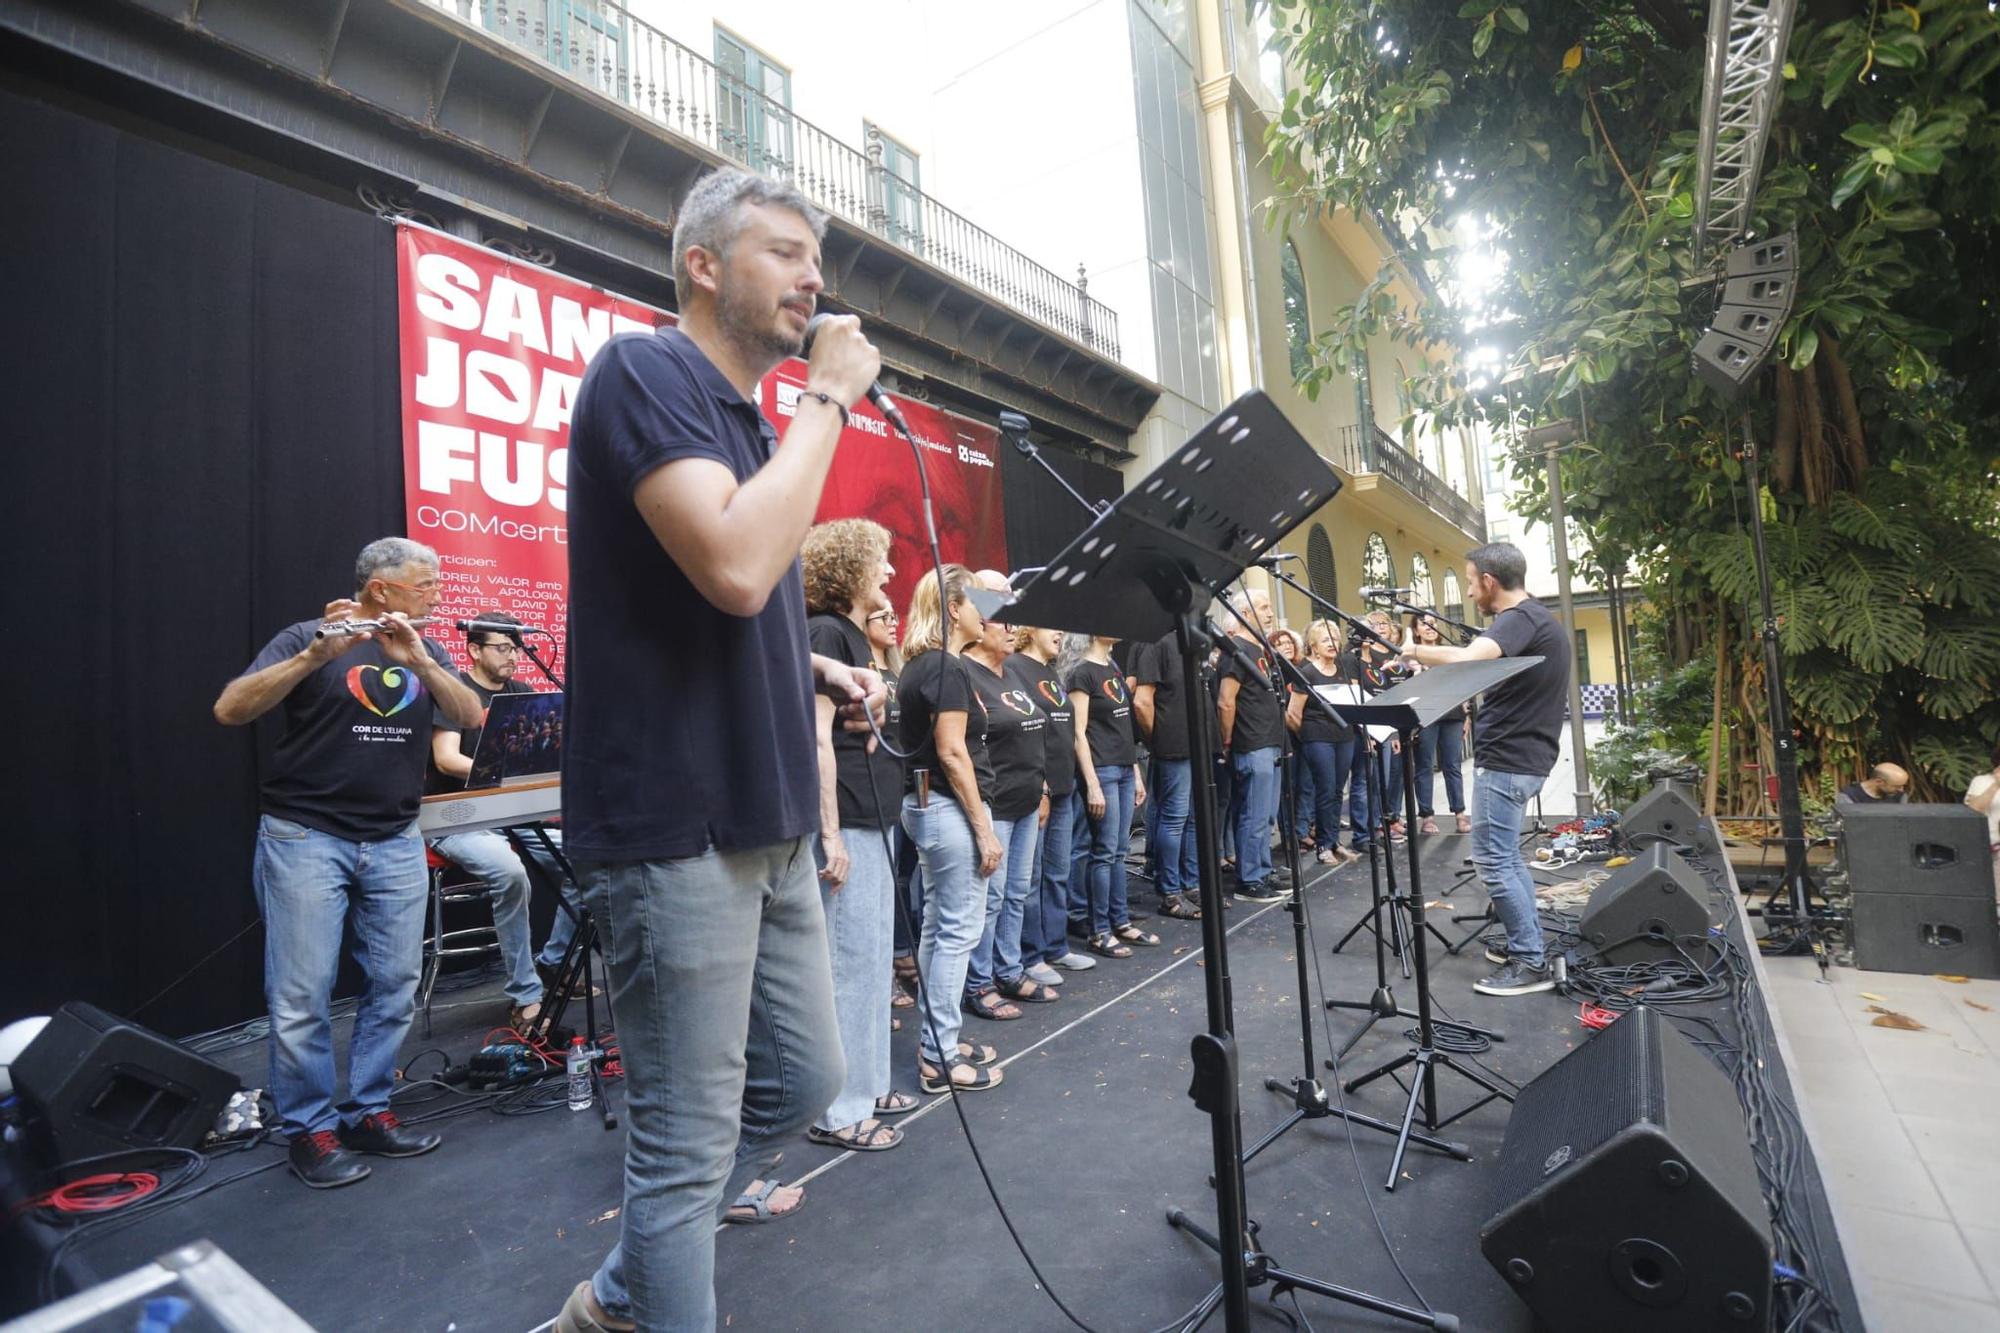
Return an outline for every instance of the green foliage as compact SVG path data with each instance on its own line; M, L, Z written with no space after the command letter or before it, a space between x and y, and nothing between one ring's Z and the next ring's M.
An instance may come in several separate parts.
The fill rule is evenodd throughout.
M1640 690L1634 700L1629 725L1607 722L1604 738L1589 748L1592 781L1604 803L1622 809L1654 786L1651 772L1685 765L1706 766L1708 749L1709 698L1713 685L1713 664L1699 659L1666 674L1653 686Z
M1560 483L1588 553L1617 552L1659 610L1697 627L1677 640L1684 656L1727 625L1732 681L1760 675L1758 590L1741 453L1746 410L1765 465L1763 505L1781 652L1808 755L1908 757L1933 791L1957 786L2000 733L2000 382L1990 365L2000 326L2000 18L1980 0L1802 7L1788 54L1785 89L1753 215L1760 232L1799 232L1799 297L1780 337L1785 366L1819 411L1780 430L1771 373L1743 401L1725 408L1693 379L1688 352L1712 310L1692 248L1704 34L1698 8L1472 0L1454 8L1408 0L1327 0L1283 10L1279 38L1300 75L1267 139L1283 193L1274 216L1346 208L1382 220L1411 263L1448 289L1466 217L1495 228L1510 266L1476 333L1446 299L1399 306L1388 269L1315 332L1309 392L1351 372L1369 341L1500 346L1513 373L1506 402L1481 396L1455 367L1429 362L1403 386L1415 411L1523 427L1564 417L1587 420L1585 445L1564 454ZM1540 457L1515 461L1526 513L1544 512L1547 486ZM1764 724L1733 685L1724 694L1730 737ZM1656 742L1621 739L1631 755Z

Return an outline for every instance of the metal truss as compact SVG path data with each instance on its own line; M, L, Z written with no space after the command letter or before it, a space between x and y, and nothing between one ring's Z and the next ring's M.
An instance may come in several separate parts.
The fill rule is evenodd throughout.
M1716 255L1748 230L1764 153L1782 89L1782 71L1794 10L1794 0L1712 0L1707 41L1707 64L1700 125L1698 173L1694 218L1697 266Z

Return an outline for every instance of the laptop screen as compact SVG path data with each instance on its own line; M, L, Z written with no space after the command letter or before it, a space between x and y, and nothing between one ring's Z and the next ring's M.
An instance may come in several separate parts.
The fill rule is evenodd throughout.
M552 776L560 772L564 722L564 695L560 692L500 694L492 698L475 752L467 785L469 789L495 787Z

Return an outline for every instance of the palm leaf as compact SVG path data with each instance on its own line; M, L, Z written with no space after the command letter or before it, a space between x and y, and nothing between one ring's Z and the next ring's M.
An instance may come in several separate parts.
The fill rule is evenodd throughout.
M1931 598L1943 605L1963 605L1973 610L1989 614L2000 613L2000 543L1987 535L1955 527L1946 527L1934 534L1932 553L1926 568Z
M1817 647L1825 641L1826 596L1821 588L1809 583L1789 582L1774 589L1774 610L1779 618L1779 636L1782 649L1788 657L1797 657Z
M1985 683L2000 666L2000 625L1990 619L1962 614L1943 613L1933 615L1928 626L1920 665L1925 675L1942 680L1975 680Z
M1888 496L1865 497L1849 492L1835 492L1828 508L1828 523L1838 534L1880 549L1908 552L1919 548L1925 539L1924 531Z
M1751 542L1748 534L1739 531L1700 533L1691 544L1696 563L1719 593L1730 600L1745 604L1755 603L1759 596L1759 586Z
M1830 604L1826 624L1826 641L1848 655L1861 669L1878 672L1915 661L1924 649L1924 619L1918 607L1897 596L1873 591L1859 598L1835 598Z
M1980 682L1964 679L1949 680L1927 680L1919 694L1919 702L1924 711L1932 716L1948 720L1960 719L1969 716L1990 698L1987 689Z
M1988 770L1987 757L1980 739L1963 731L1925 732L1911 746L1912 758L1947 791L1960 792L1966 789L1977 775Z
M1791 695L1801 720L1836 726L1848 724L1872 713L1880 679L1877 675L1858 669L1834 653L1817 652L1792 664L1788 682Z

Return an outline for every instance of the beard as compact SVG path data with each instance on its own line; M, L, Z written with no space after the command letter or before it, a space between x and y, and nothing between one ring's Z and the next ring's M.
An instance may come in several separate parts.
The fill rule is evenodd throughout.
M767 307L740 292L724 287L719 294L716 316L717 326L726 338L747 351L779 359L797 356L803 348L803 333L794 335L778 327L774 320L778 310Z

